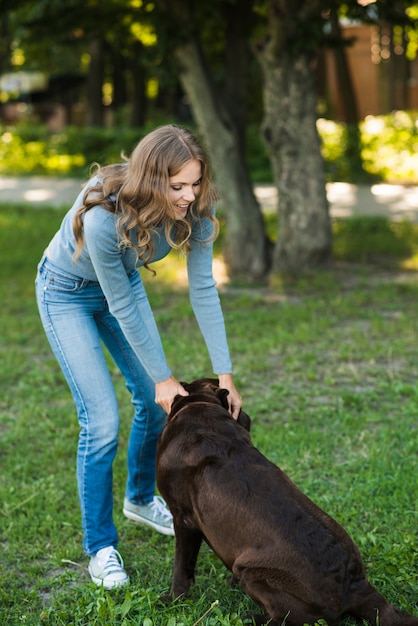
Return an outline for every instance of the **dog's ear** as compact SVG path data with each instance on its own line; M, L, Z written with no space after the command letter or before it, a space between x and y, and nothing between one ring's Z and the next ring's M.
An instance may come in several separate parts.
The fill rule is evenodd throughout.
M249 432L250 432L251 424L251 419L249 415L242 410L241 410L238 417L237 422L239 424L243 427Z
M218 388L215 391L216 395L221 402L223 407L228 410L229 410L229 405L227 397L229 393L228 389Z

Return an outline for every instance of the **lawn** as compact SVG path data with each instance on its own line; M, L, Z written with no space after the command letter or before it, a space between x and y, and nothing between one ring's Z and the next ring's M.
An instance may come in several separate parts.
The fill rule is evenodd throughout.
M393 250L393 231L387 223L379 231L382 237L371 237L369 228L351 228L349 223L334 224L337 263L333 269L316 274L315 279L288 286L248 288L226 285L220 287L237 383L253 421L253 440L262 452L285 470L301 489L343 525L359 545L372 583L395 605L418 616L417 464L418 438L418 277L406 258L418 245L412 227L397 231L397 241L402 240L403 267L386 256L382 265L382 249ZM166 607L158 599L170 586L174 541L128 521L122 516L127 440L132 409L121 376L110 363L120 401L121 423L120 448L115 464L115 516L120 535L120 548L132 580L128 588L106 593L90 582L81 543L80 519L75 482L75 458L78 427L70 394L49 349L38 318L33 285L37 263L44 248L62 218L62 210L4 206L0 208L0 293L1 309L0 364L0 623L5 625L102 626L242 626L239 616L252 606L239 589L228 587L229 574L208 547L201 550L196 581L188 600ZM183 261L174 255L159 265L157 277L144 275L170 365L178 378L185 380L212 374L209 360L188 302ZM368 255L355 254L362 263L352 261L349 253L363 246ZM373 241L378 248L373 260Z

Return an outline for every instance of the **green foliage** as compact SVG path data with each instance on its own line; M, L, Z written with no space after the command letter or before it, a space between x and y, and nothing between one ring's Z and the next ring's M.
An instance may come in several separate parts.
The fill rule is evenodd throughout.
M61 152L62 144L59 137L54 138L56 141L47 142L43 140L25 140L21 137L7 131L1 136L0 153L0 173L14 175L34 175L47 173L53 175L61 175L71 171L80 172L85 164L85 159L82 153L68 154L67 150L63 153Z
M366 262L377 262L391 266L403 264L408 267L418 267L418 226L407 221L399 222L392 222L382 217L354 217L348 220L335 219L333 225L334 258L344 260Z
M45 126L31 124L18 124L15 128L0 128L0 175L62 175L86 178L93 163L106 164L120 160L122 153L129 154L136 144L153 126L135 129L124 126L117 128L84 128L68 127L61 133L50 133ZM328 182L345 181L360 183L375 180L418 184L418 113L399 111L387 116L369 117L360 125L360 136L364 169L359 170L351 143L357 140L357 133L343 124L323 119L318 119L318 129L322 143L322 152ZM252 180L258 183L267 183L272 181L271 165L257 125L250 125L247 130L247 160ZM160 122L167 123L167 119Z
M389 115L367 118L361 125L364 166L366 170L384 180L391 181L401 181L418 182L418 112L397 111Z
M388 115L380 116L368 116L360 125L360 139L364 173L359 173L355 168L355 163L350 158L350 130L346 125L323 119L318 120L318 128L322 141L322 152L325 162L327 181L336 181L363 182L364 177L368 174L370 179L392 182L418 183L418 111L397 111Z
M345 526L360 547L371 580L393 604L418 615L416 504L418 389L416 349L418 338L417 302L418 284L416 273L391 273L356 259L355 266L345 263L308 281L277 288L241 289L225 286L221 293L237 383L244 396L245 408L253 416L253 442L312 498ZM229 574L211 550L204 546L199 557L196 581L189 598L172 605L162 605L159 598L170 586L173 560L173 540L125 520L121 512L126 476L126 452L131 416L130 397L116 368L109 362L119 400L121 420L119 451L114 466L115 520L119 530L121 551L132 580L128 588L108 592L95 588L88 578L86 557L82 554L80 520L75 481L75 458L78 427L70 394L44 336L35 305L33 279L42 251L64 216L61 210L22 206L0 207L0 299L2 303L2 332L0 336L0 452L2 468L0 476L0 622L6 626L197 626L243 626L239 616L255 608L239 589L228 587ZM158 265L156 279L145 272L144 278L170 364L181 380L211 374L210 363L190 307L184 281L184 258L173 255ZM360 238L379 255L385 236L389 255L395 234L402 254L417 248L418 233L401 224L393 230L386 223L341 222L335 239L341 247L340 260L345 260ZM344 625L355 626L349 618Z
M128 154L147 130L140 131L126 127L109 129L90 128L82 129L74 127L68 127L61 133L50 133L45 126L30 124L21 124L11 130L4 129L0 137L0 175L68 175L85 178L89 175L89 167L96 162L103 164L119 161L123 152Z
M348 219L340 218L333 218L332 223L333 257L336 262L350 262L373 265L377 268L414 270L418 270L418 225L410 222L408 220L393 222L383 216L353 216ZM267 236L274 242L277 236L278 226L277 213L270 212L264 215L265 227ZM217 250L221 250L219 242L216 243ZM322 280L322 274L318 280Z

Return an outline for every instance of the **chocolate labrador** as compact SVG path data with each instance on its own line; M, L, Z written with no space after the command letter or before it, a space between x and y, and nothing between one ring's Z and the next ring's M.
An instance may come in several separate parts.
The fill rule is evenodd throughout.
M313 624L322 618L331 626L337 625L343 617L348 615L382 626L418 626L418 618L403 613L389 604L367 580L364 564L357 547L345 530L298 489L285 473L263 456L252 444L249 434L250 418L242 411L237 422L228 413L227 391L219 388L216 380L201 379L183 385L190 395L176 397L159 441L157 457L157 484L173 515L175 532L175 551L173 580L169 598L174 599L185 594L194 580L194 572L200 546L203 538L229 569L246 594L262 607L267 615L255 614L251 616L252 623L260 626L267 623L271 626Z

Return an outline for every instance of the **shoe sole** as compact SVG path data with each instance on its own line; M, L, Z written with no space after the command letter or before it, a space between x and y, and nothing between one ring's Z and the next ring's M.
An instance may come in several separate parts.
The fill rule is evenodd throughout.
M106 582L104 579L100 578L94 576L91 571L89 567L88 569L89 573L92 580L96 585L100 587L103 586L104 589L108 590L123 586L128 584L130 580L128 576L127 579L123 581L110 581Z
M146 518L141 517L129 510L124 508L123 513L127 518L138 523L149 526L158 532L164 535L169 536L175 536L174 530L157 524Z

